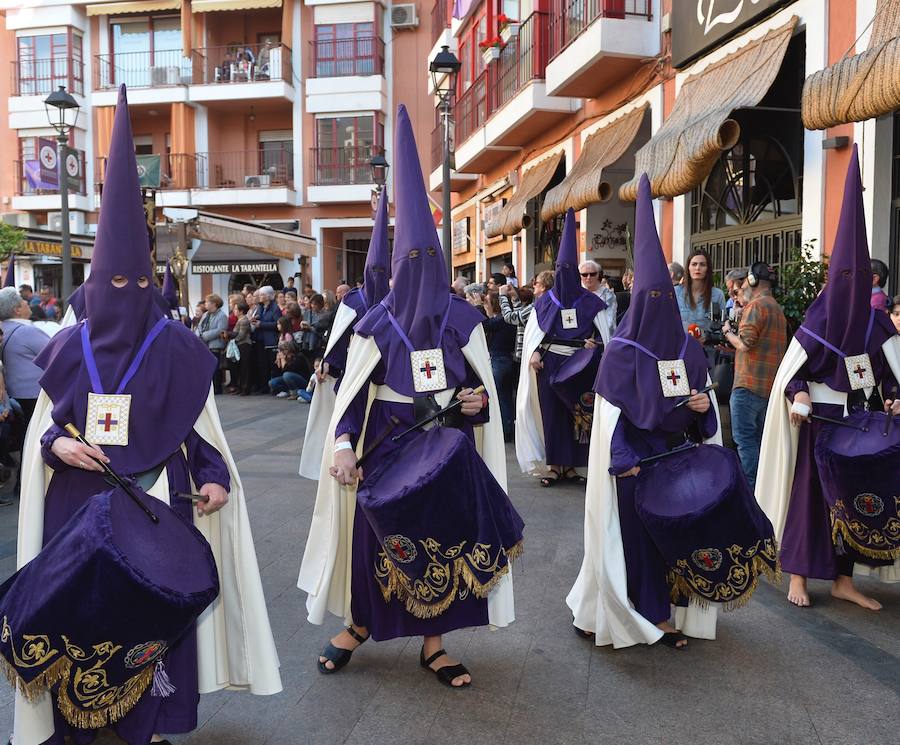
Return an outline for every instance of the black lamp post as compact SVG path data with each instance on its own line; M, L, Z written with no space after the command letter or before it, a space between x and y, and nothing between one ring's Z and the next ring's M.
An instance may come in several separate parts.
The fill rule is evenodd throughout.
M450 192L450 143L451 113L457 75L462 64L450 50L448 46L444 45L429 65L435 92L439 99L443 130L442 195L443 228L442 233L443 250L449 278L452 283L451 230L450 211L451 207Z
M389 165L383 153L379 152L372 157L369 161L371 172L372 181L375 187L372 193L371 205L374 218L377 210L377 203L380 196L386 185L388 168L389 170Z
M67 92L64 86L59 86L58 90L50 94L44 101L45 108L48 120L57 133L57 156L59 191L61 198L61 218L62 270L61 303L64 310L72 291L72 275L71 242L69 226L68 183L67 163L68 149L67 145L70 132L75 127L80 109L79 105L75 98Z

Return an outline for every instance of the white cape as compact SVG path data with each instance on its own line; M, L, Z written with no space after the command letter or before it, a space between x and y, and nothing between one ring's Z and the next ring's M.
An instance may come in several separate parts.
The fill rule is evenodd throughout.
M299 471L299 476L314 480L318 479L324 451L324 446L329 424L336 404L335 378L329 375L321 382L317 382L310 405L305 436L302 444ZM326 356L349 327L357 321L357 314L355 310L341 303L338 308L325 351Z
M211 391L193 430L222 454L232 480L228 504L217 513L202 517L194 516L194 523L210 544L219 570L220 595L199 618L197 624L199 692L208 693L225 688L244 688L257 695L271 695L282 691L278 658L270 625L240 477L222 429L213 395ZM43 463L40 450L40 439L51 423L52 402L42 391L27 433L22 462L22 494L19 513L17 562L19 569L41 551L44 517L44 497L53 471ZM13 742L17 745L40 745L54 733L52 702L47 693L30 703L17 692L15 706L15 725ZM167 473L164 468L160 477L147 493L167 503L169 493Z
M298 580L298 588L308 593L307 603L308 619L313 624L323 624L327 611L351 624L351 576L352 536L356 504L356 486L343 487L328 473L333 460L330 455L322 460L315 507ZM468 344L461 351L484 385L489 397L489 422L475 427L475 446L504 491L507 483L505 453L499 409L483 327L479 325L473 331ZM380 352L373 338L354 336L351 341L346 369L327 434L324 451L327 455L333 452L336 426L354 397L366 385L370 386L366 414L374 398L374 387L369 382L371 374L380 359ZM512 574L509 570L488 595L489 622L497 627L506 626L514 620ZM365 436L364 431L358 439L357 456L361 454Z
M777 372L769 400L760 452L759 467L755 491L756 499L772 523L778 540L782 539L790 502L799 436L799 430L790 423L791 403L785 395L785 389L807 360L806 352L797 340L793 338ZM877 568L855 563L855 573L874 577L883 581L900 582L900 559L895 564ZM847 394L833 390L824 385L814 383L809 386L812 402L837 404L846 407ZM900 336L891 336L882 347L886 359L895 377L900 381Z
M530 359L544 338L545 334L538 324L536 313L531 312L524 333L516 402L515 441L517 458L523 474L542 475L546 472L546 452L536 373L530 364ZM600 333L604 345L608 345L610 337L609 325L605 310L598 313L593 322Z
M573 613L575 626L582 630L594 632L596 646L611 645L616 648L642 644L652 644L662 637L663 632L634 609L627 596L626 567L618 510L616 478L609 473L612 437L621 412L619 408L597 396L590 445L588 478L586 492L584 532L584 557L578 577L566 600ZM706 639L715 639L717 610L713 603L704 608L692 602L687 607L675 606L675 626L688 636ZM715 433L707 442L721 444L720 423ZM718 423L718 409L715 394L710 392L711 397Z

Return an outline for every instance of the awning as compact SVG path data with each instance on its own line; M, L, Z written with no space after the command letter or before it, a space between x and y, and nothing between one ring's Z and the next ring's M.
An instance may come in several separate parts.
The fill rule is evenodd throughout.
M635 178L621 186L618 196L627 202L636 200L641 173L648 173L654 196L674 197L689 192L706 178L722 152L734 146L740 137L740 125L729 117L733 110L757 105L765 95L777 76L797 21L796 15L790 21L742 47L684 82L677 97L671 114L657 133L637 152Z
M485 232L488 239L504 235L513 235L530 224L531 218L526 213L527 202L542 192L552 178L563 155L561 150L541 161L523 174L518 188L508 203L504 206L495 220L488 222L485 226Z
M282 5L282 0L193 0L192 5L192 9L195 13L219 11L248 10L266 8L280 8Z
M113 15L133 13L143 13L164 10L175 10L181 8L181 0L129 0L121 2L87 4L86 9L87 16Z
M878 0L872 33L867 51L845 59L808 77L805 82L802 97L802 120L807 129L816 130L850 122L857 122L881 116L900 108L900 0Z
M546 194L540 217L545 221L570 209L579 210L593 203L608 201L613 189L602 177L603 169L618 160L631 145L640 127L649 104L645 104L606 125L590 135L583 144L581 155L563 181Z
M205 242L249 248L260 253L279 258L292 259L297 255L312 257L316 255L316 241L311 237L287 232L256 224L212 214L200 212L196 219L189 221L188 237L200 239Z

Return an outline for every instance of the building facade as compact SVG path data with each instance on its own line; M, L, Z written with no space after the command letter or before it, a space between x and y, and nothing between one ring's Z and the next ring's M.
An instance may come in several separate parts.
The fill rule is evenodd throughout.
M51 160L54 132L48 125L42 99L62 84L77 98L82 111L70 138L70 227L73 235L90 237L96 226L118 85L127 84L136 151L156 236L157 259L159 264L180 245L191 259L190 296L194 301L212 290L221 294L247 281L276 283L294 274L321 290L361 275L372 224L373 175L368 160L382 152L390 163L394 113L398 103L406 103L419 129L417 135L426 156L431 106L417 68L400 61L425 58L431 45L428 24L419 23L416 4L388 6L377 0L342 2L319 0L136 0L105 2L40 0L31 4L6 2L0 48L11 65L11 76L0 76L0 106L5 106L9 128L1 132L5 166L0 171L0 213L23 228L58 234L60 199ZM17 257L17 273L37 284L58 285L58 261L54 256Z
M637 181L643 171L650 176L663 246L670 257L683 262L693 248L707 249L718 273L762 259L778 266L792 247L807 243L817 255L829 252L837 225L845 174L853 143L860 146L871 254L887 262L893 275L889 292L898 293L900 121L893 111L900 106L876 80L896 79L900 71L884 69L899 35L897 0L676 0L477 0L451 8L440 0L434 5L432 34L437 44L449 44L462 61L455 104L453 242L454 267L468 276L483 278L509 259L526 279L552 264L563 215L569 206L577 211L582 255L597 259L611 276L621 275L629 260ZM431 187L440 188L440 156L435 147Z

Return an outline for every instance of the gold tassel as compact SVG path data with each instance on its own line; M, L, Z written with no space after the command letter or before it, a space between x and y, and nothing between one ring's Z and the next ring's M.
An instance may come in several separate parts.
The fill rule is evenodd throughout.
M728 612L745 606L757 589L762 573L774 585L780 585L782 578L780 560L776 560L776 567L774 571L769 564L757 555L750 560L750 571L753 578L747 589L737 598L723 602L718 602L700 594L696 590L685 578L673 571L669 572L669 580L672 585L671 598L674 604L682 597L688 598L690 603L707 610L711 602L723 608L723 612Z
M116 722L130 712L143 695L152 681L154 666L149 665L130 681L135 681L128 694L118 699L112 704L95 711L87 711L76 706L68 696L67 687L69 676L68 668L62 679L58 690L57 703L60 712L69 724L78 729L98 729Z
M67 677L71 662L67 657L61 657L30 682L26 683L21 677L16 668L4 658L0 656L0 665L5 676L12 687L20 692L27 701L32 702L63 678Z
M848 544L861 555L878 560L885 560L894 561L900 558L900 547L887 550L880 550L867 547L860 544L849 528L845 521L832 515L833 526L832 535L832 540L835 544L840 534L844 542Z

